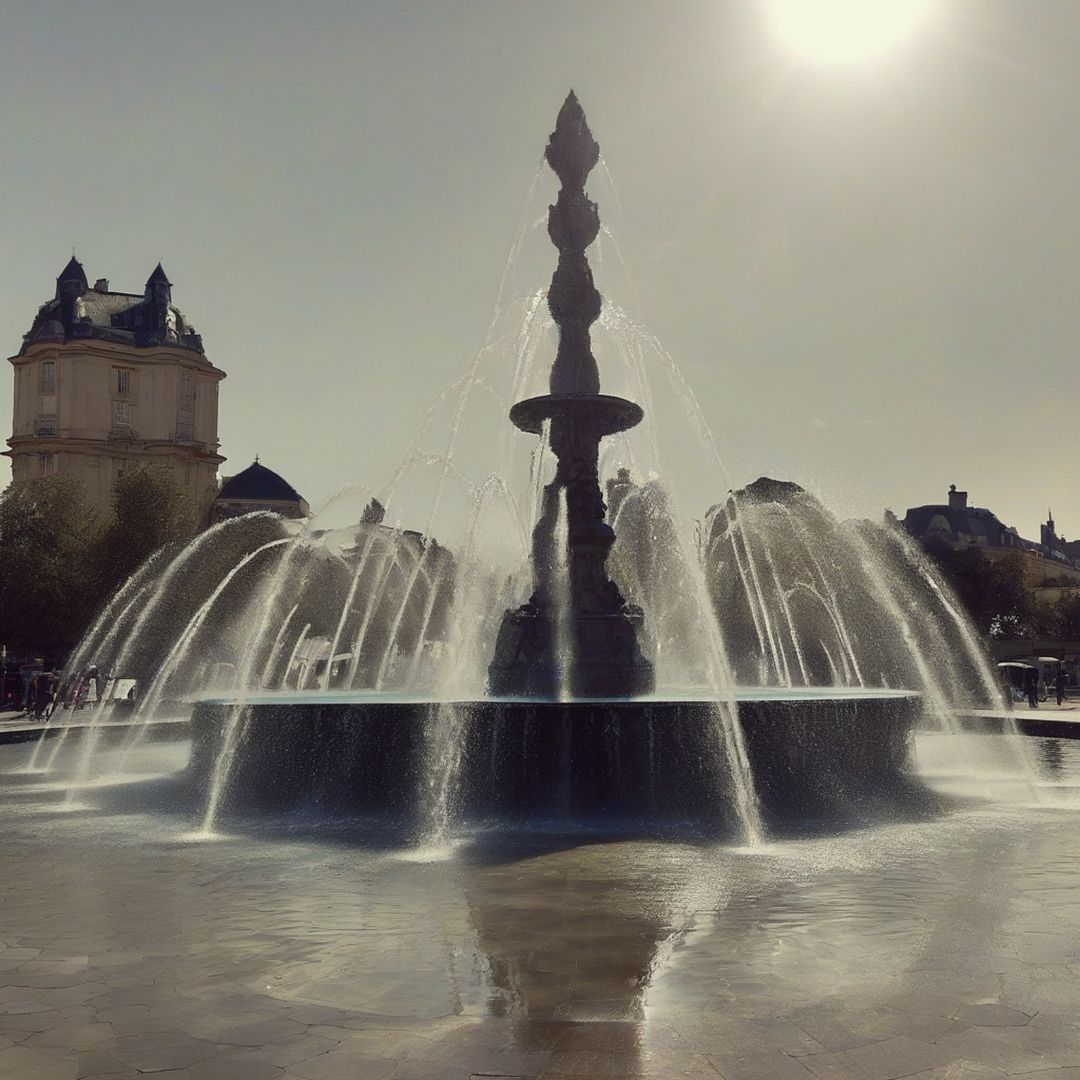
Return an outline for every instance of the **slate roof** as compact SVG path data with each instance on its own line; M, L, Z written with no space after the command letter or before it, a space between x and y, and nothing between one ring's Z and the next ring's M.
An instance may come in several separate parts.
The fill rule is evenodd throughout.
M303 499L285 479L256 461L245 470L225 480L217 496L218 500L288 501L300 503Z
M21 353L36 342L94 338L144 347L166 344L188 349L205 356L201 337L179 309L171 303L171 284L160 263L155 267L142 294L112 291L105 286L89 288L84 268L73 255L57 279L56 296L41 306L28 333L24 335Z

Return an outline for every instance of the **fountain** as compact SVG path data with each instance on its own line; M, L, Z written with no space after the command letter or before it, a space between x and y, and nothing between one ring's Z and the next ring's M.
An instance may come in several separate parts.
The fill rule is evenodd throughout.
M517 402L509 416L520 430L547 437L557 460L555 478L544 488L541 515L534 529L532 555L537 588L528 603L504 616L490 670L489 690L496 695L547 697L563 692L574 698L634 697L653 690L655 673L641 651L642 611L628 604L605 570L605 562L616 535L606 520L598 473L599 439L635 427L643 418L641 407L622 398L601 394L598 366L590 344L590 326L601 314L601 297L594 285L585 249L596 239L600 225L597 205L585 195L585 179L599 160L599 151L573 90L560 110L545 156L562 183L556 204L549 208L548 233L560 256L548 293L548 305L559 330L558 350L550 375L550 394ZM558 523L561 512L565 517L565 542L561 546Z
M404 822L425 843L444 844L461 824L478 820L550 822L561 830L585 820L646 829L688 821L754 841L790 819L864 821L930 802L910 756L915 726L954 733L960 704L993 704L996 689L984 656L950 594L918 553L888 526L839 522L800 487L763 478L714 506L688 541L670 492L659 475L636 484L628 467L617 467L601 493L602 448L620 447L645 414L629 397L602 394L592 327L612 330L641 401L651 402L645 350L653 349L713 458L716 445L672 359L615 308L604 308L586 254L602 227L584 185L600 154L572 91L559 113L545 156L562 185L547 215L547 234L560 254L546 299L559 338L546 393L527 397L529 370L540 349L541 294L530 294L511 340L512 395L503 407L518 430L536 436L523 510L508 481L494 475L474 487L463 538L452 548L436 542L432 529L448 483L464 479L453 449L485 355L505 361L492 339L435 403L401 467L351 528L323 528L324 513L298 524L260 515L226 522L139 573L116 600L117 622L101 617L76 654L139 679L141 694L126 732L125 755L133 753L161 715L191 715L191 755L185 777L201 803L202 836L213 832L220 816L262 809L375 815ZM423 533L386 523L386 511L407 478L430 468L438 479ZM437 406L460 392L444 453L421 455L419 442ZM92 722L76 770L77 785L92 777L96 739ZM502 563L492 554L484 524L501 514L498 539L513 553Z

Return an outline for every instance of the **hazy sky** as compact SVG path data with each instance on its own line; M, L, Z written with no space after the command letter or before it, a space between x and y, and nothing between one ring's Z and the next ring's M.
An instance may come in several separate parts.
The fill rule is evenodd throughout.
M74 247L91 281L105 275L116 289L139 292L158 258L174 283L174 299L203 335L209 357L224 370L219 428L228 475L259 454L315 504L351 481L379 485L402 457L433 398L489 339L479 396L511 392L520 297L546 285L555 261L541 222L556 187L546 170L529 198L546 138L568 87L577 88L615 186L597 172L589 186L612 233L594 259L600 289L661 341L696 394L728 470L726 477L698 448L659 355L645 348L659 458L694 514L763 472L804 483L844 515L942 500L951 481L1032 537L1050 502L1063 532L1080 533L1077 488L1080 314L1080 6L1073 0L940 0L923 30L882 60L836 68L812 64L782 46L756 0L658 3L506 0L355 2L8 2L0 23L0 330L12 354ZM494 407L466 411L460 461L470 476L519 441ZM526 240L505 281L503 316L487 336L508 253L523 222ZM611 355L600 357L606 389L633 391ZM425 446L443 453L453 398ZM0 382L0 411L10 417L11 371ZM542 343L531 389L553 356Z

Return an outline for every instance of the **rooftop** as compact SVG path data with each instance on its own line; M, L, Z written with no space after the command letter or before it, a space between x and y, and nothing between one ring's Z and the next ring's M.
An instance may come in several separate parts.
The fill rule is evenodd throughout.
M221 500L284 501L300 503L304 500L289 483L278 474L263 465L256 459L250 466L239 473L225 480L217 496Z
M159 261L147 281L142 294L110 290L108 279L100 278L91 288L82 264L73 255L56 280L55 296L40 307L29 331L24 337L20 352L39 342L60 342L88 338L114 341L138 347L150 347L166 344L187 349L204 356L202 338L171 300L171 283Z

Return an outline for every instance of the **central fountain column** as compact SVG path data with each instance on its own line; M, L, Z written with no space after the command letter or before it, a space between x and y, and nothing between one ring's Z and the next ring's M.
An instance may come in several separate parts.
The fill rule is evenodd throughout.
M533 532L532 557L535 590L527 605L505 612L489 673L489 691L496 696L551 697L628 697L649 693L654 687L653 667L643 654L638 638L643 629L643 611L628 603L606 573L606 560L616 535L606 521L598 474L599 443L603 437L633 428L644 417L639 405L601 392L598 367L591 350L590 327L600 315L602 299L594 284L585 250L596 238L600 225L597 205L585 193L585 180L599 158L599 148L590 131L583 111L572 90L560 111L545 157L562 184L556 203L549 208L548 233L560 256L548 293L548 306L559 329L559 346L549 379L550 394L518 402L509 417L520 430L538 435L546 432L557 461L556 476L544 490L540 517Z

